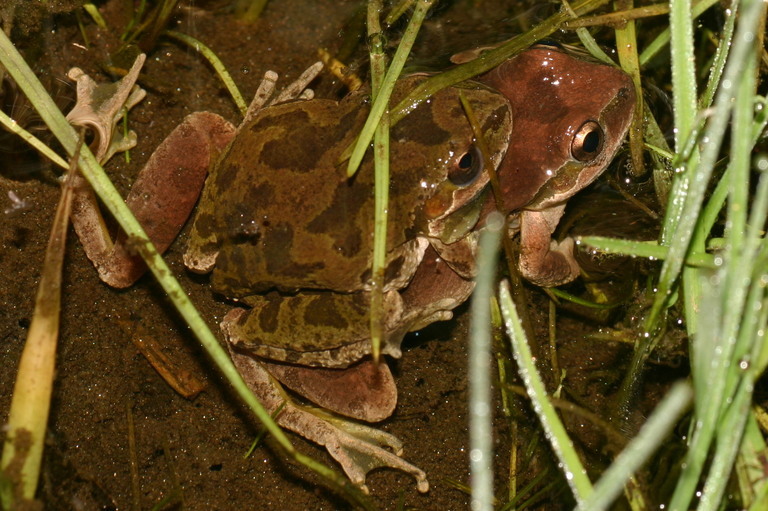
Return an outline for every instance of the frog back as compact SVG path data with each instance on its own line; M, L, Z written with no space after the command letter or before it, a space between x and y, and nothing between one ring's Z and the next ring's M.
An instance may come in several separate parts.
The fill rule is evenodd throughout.
M365 92L357 92L339 101L319 99L270 106L241 129L209 177L193 228L190 251L215 254L212 284L217 291L237 299L274 288L281 290L316 289L351 292L366 288L370 275L373 235L373 161L369 150L354 178L347 179L344 152L352 145L368 115L370 101ZM418 108L392 129L390 154L391 176L388 239L388 276L391 281L407 282L420 260L427 243L423 236L429 220L424 217L425 203L439 192L451 154L464 150L458 140L472 140L471 128L463 115L455 91L450 98L434 99L452 111L435 113L434 104ZM406 80L396 86L395 97L403 95L415 85ZM484 91L496 107L507 108L502 96Z

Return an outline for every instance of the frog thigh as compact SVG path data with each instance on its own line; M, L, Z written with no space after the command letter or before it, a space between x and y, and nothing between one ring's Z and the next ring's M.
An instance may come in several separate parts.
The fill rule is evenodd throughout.
M276 293L250 296L245 301L252 309L235 309L224 318L222 325L229 342L260 357L275 361L314 367L343 368L359 360L370 353L370 294L362 292L347 294L326 291L322 292L303 292L287 296ZM401 354L400 343L405 330L399 328L403 312L402 299L397 291L384 292L384 311L386 336L381 353L398 358Z
M198 112L187 116L180 125L173 130L153 153L139 175L126 199L126 203L149 236L159 253L163 253L174 240L186 221L196 203L211 163L230 141L234 133L234 127L218 115L206 112ZM136 251L135 243L121 230L113 245L105 233L98 205L91 189L80 175L76 184L71 216L74 226L89 259L94 263L102 280L113 287L124 288L133 284L148 268Z
M344 369L331 369L274 363L261 360L261 362L271 374L287 387L316 404L324 408L345 416L368 422L378 422L387 418L393 413L397 400L397 389L390 370L386 362L380 362L377 367L370 358Z

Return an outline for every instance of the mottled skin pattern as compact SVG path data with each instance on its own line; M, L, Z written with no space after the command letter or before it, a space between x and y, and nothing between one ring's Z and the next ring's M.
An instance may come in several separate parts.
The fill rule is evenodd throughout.
M240 299L252 308L227 317L234 341L243 349L268 359L316 367L345 367L369 353L369 284L373 236L373 172L370 154L354 178L347 181L341 153L353 142L366 117L368 99L364 93L353 93L340 102L321 100L289 103L270 107L242 128L209 178L195 220L188 251L208 261L216 253L212 279L214 289L226 296ZM391 131L391 177L386 280L384 353L399 357L401 339L414 323L423 324L420 314L434 315L428 306L421 311L404 309L398 290L406 287L421 261L434 231L452 215L474 217L470 222L453 222L460 227L451 233L452 244L466 246L465 250L446 250L442 257L459 267L473 267L475 236L471 235L481 209L481 197L489 176L481 171L481 160L473 151L473 133L458 99L458 87L439 93L396 125ZM494 164L502 160L511 128L507 100L497 93L477 85L462 90L477 114ZM477 176L458 186L448 176L466 153L476 160ZM414 77L400 81L394 95L402 96L424 78ZM464 291L439 307L448 311L466 299ZM262 294L274 288L283 294ZM440 253L443 245L435 238L436 248Z
M210 177L196 217L189 248L190 252L219 252L213 271L213 288L227 296L242 298L276 288L280 290L313 289L352 292L367 288L371 264L373 212L373 177L371 157L366 158L356 177L347 181L341 153L353 142L367 115L367 96L356 92L338 103L330 100L296 102L270 107L241 130ZM483 175L466 187L456 187L445 177L449 169L472 145L472 131L461 109L456 89L448 89L401 121L392 131L390 204L388 237L391 289L405 286L421 256L411 257L417 248L416 237L425 235L431 220L424 213L424 202L435 196L447 195L443 209L433 215L440 218L478 195L488 181ZM507 102L497 94L481 89L464 91L482 117L485 136L494 160L499 161L505 150L510 127ZM397 94L411 89L418 77L401 81Z
M354 179L346 182L340 154L351 144L366 115L365 96L354 93L339 103L324 100L273 106L242 129L210 179L195 224L189 251L218 253L212 280L215 289L227 296L239 298L253 308L229 317L233 341L248 351L268 359L316 367L345 367L369 353L366 291L371 264L373 171L370 156ZM631 80L620 70L573 58L559 49L538 46L505 63L481 79L504 93L513 110L514 124L507 140L506 101L486 90L465 90L477 112L494 160L504 155L498 167L504 211L519 215L521 238L520 270L530 281L551 286L573 280L578 274L571 239L558 244L550 240L568 198L597 178L618 148L631 120L634 98ZM392 130L388 279L385 298L386 320L383 353L398 357L402 334L428 323L427 318L443 318L469 295L463 286L444 286L432 302L421 301L418 309L403 304L399 290L406 289L429 244L459 276L470 279L474 273L475 223L487 181L487 175L457 188L448 177L447 155L462 155L472 150L472 132L458 104L456 89L447 89L414 111ZM261 294L271 289L301 293L288 297L267 299ZM470 218L458 232L445 232L454 217ZM419 81L414 77L401 82L394 101ZM593 142L589 145L578 137L586 125ZM272 329L264 326L276 316L280 319ZM328 312L308 316L306 310Z

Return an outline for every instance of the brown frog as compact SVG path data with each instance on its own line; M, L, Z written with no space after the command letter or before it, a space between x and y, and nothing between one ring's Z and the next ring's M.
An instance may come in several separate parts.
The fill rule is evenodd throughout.
M364 487L367 471L384 465L414 474L420 491L429 489L424 472L400 458L401 443L393 436L289 399L276 380L329 411L374 423L391 415L396 403L396 388L387 365L370 361L369 317L373 198L372 161L366 157L356 177L347 180L341 154L354 140L368 113L369 99L365 92L352 93L341 101L296 99L317 70L289 87L291 97L249 114L238 129L212 113L191 114L161 145L142 172L127 201L150 233L160 229L160 250L168 246L194 203L195 193L185 193L182 207L171 207L173 193L164 190L198 188L210 163L214 163L198 208L184 262L195 272L212 272L212 289L244 305L228 313L221 324L235 365L268 410L282 406L278 423L326 447L354 483ZM590 182L605 168L625 135L635 100L630 79L616 69L581 61L551 47L526 51L475 82L466 82L437 93L392 128L390 211L384 307L384 354L399 358L403 335L445 318L472 293L477 234L491 203L488 174L459 101L460 91L472 105L503 188L505 211L518 217L521 237L521 271L531 281L549 286L574 279L578 272L570 243L555 244L550 238L567 199ZM141 273L141 265L120 242L113 247L100 241L92 201L78 199L73 221L103 280L117 287L129 286ZM393 102L401 98L424 77L411 76L397 82ZM601 90L583 89L578 81L600 76ZM171 228L157 218L168 208L175 219ZM518 89L537 94L535 103L517 95ZM572 101L569 95L584 95L589 90L590 101ZM265 88L277 78L268 74Z
M611 161L626 135L634 110L635 91L631 78L619 69L572 56L562 48L539 44L482 76L480 80L499 91L509 99L513 113L514 126L507 153L498 171L503 200L504 213L519 212L521 247L519 266L521 272L529 281L542 286L555 286L569 282L579 275L579 267L573 256L573 240L568 237L559 244L550 239L564 211L567 200L596 179Z

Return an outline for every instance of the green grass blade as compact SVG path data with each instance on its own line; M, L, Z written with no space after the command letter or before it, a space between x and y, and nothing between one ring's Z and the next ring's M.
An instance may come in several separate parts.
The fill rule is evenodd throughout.
M732 7L726 11L727 15L725 24L721 33L720 43L716 51L714 61L710 69L709 78L707 85L699 101L699 105L701 109L708 108L711 104L718 85L720 82L731 45L735 23L737 18L738 2L732 2Z
M578 508L587 511L595 511L607 509L621 493L632 475L639 470L662 444L675 426L677 421L689 406L693 394L690 386L685 383L677 383L672 387L664 398L656 407L637 435L629 443L603 474L594 487L594 493Z
M500 291L500 303L505 326L511 341L513 353L519 369L520 374L532 403L532 407L538 416L547 439L559 461L567 481L578 504L583 504L593 491L592 485L568 435L553 406L549 399L542 379L535 365L530 348L511 297L508 284L503 281Z
M369 146L381 118L388 106L389 100L396 81L400 75L427 12L435 0L419 0L417 3L408 25L380 87L379 93L373 103L371 110L354 146L347 166L347 175L352 176L357 170Z
M391 110L391 124L394 125L419 104L441 89L445 88L483 73L499 65L532 45L557 31L572 16L565 10L561 10L525 32L494 49L484 53L477 58L469 62L458 66L428 79L413 90ZM610 0L582 0L572 5L572 12L580 16L605 5Z
M477 266L480 270L476 282L476 287L472 297L468 371L469 387L470 468L472 489L472 509L478 511L492 511L494 502L493 487L493 459L491 373L492 352L491 347L491 304L501 236L505 223L502 215L495 213L488 218L486 229L481 234Z
M688 510L714 444L715 449L705 487L711 492L700 504L703 509L715 509L720 505L750 402L752 383L744 380L751 377L740 367L756 350L754 343L758 342L756 307L762 303L764 291L760 282L764 272L761 255L765 241L758 230L745 231L749 181L749 161L754 123L754 86L756 29L766 6L757 0L745 0L740 7L742 14L738 20L732 47L714 103L714 112L705 131L701 160L678 230L688 234L692 232L698 211L697 207L719 154L723 135L733 111L731 162L726 177L729 183L728 227L725 237L726 250L720 257L724 264L715 274L701 273L696 280L701 289L698 318L700 325L692 345L691 364L696 400L693 435L684 467L670 505L673 510ZM761 183L755 196L750 221L764 226L768 189ZM750 283L762 287L749 289ZM693 280L687 273L683 279Z
M248 106L230 74L224 65L215 53L208 47L197 39L182 33L170 30L166 30L165 34L173 38L186 44L202 55L212 66L229 92L233 100L243 116L244 116L247 110Z
M683 153L683 144L689 140L698 116L695 60L693 44L693 32L690 0L671 0L670 20L672 69L673 108L675 129L674 136L676 153ZM667 244L681 214L683 205L682 201L673 200L668 205L662 235L662 244ZM685 173L679 175L673 186L672 197L678 197L687 189L698 159L694 155Z
M663 246L654 241L636 241L596 236L585 236L576 239L577 243L584 244L606 253L615 253L658 260L667 260L669 250L668 247ZM712 254L704 253L695 253L689 255L685 261L686 265L703 268L716 269L715 258Z
M760 5L753 0L747 0L742 5L743 16L739 19L736 38L725 70L722 84L716 95L713 112L704 132L704 144L700 160L695 167L690 160L686 166L696 172L684 187L678 187L675 200L685 200L676 221L677 225L672 231L673 235L668 237L670 248L668 258L662 268L657 295L646 324L653 325L671 293L673 284L679 275L694 233L708 185L718 157L724 134L728 126L735 96L734 92L743 72L749 50L749 42L742 40L747 33L753 39L758 21Z
M671 38L670 29L668 28L663 31L656 37L652 43L647 46L640 56L640 65L644 67L648 64L650 60L656 56L669 43ZM719 0L698 0L692 8L692 15L694 19L699 17L704 12L711 7L717 4Z
M383 303L387 249L387 233L390 179L389 140L389 113L384 112L374 134L374 170L375 174L374 217L374 240L372 264L370 319L371 343L371 353L374 360L379 360L384 326L384 307ZM369 0L367 22L370 45L369 57L370 61L372 96L374 100L378 97L386 74L386 55L384 51L384 39L379 20L383 3L379 0Z

